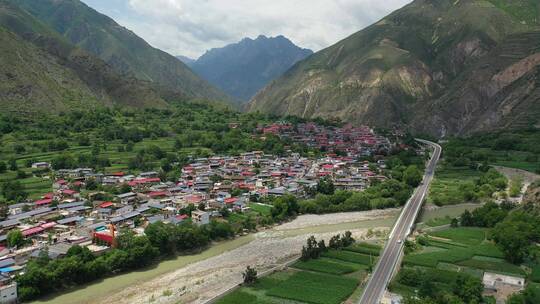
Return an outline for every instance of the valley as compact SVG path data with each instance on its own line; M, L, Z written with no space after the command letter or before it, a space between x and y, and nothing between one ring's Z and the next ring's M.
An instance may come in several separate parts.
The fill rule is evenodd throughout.
M538 304L540 298L540 3L535 0L256 1L132 0L0 0L0 304L31 303L61 304L150 303L175 304Z

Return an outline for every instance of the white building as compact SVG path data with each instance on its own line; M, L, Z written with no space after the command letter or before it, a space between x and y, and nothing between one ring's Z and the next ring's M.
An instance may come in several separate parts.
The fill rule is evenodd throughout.
M48 169L52 166L49 163L45 162L37 162L32 164L32 168L39 169Z
M210 213L204 211L196 210L192 212L192 219L194 223L198 225L202 225L209 224L210 222Z

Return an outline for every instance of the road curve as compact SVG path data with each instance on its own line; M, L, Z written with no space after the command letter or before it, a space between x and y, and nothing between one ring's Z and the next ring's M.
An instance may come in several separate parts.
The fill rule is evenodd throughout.
M416 188L413 194L403 209L391 233L388 241L372 274L361 298L359 304L379 304L386 288L388 285L397 266L401 262L403 247L403 240L410 234L430 185L433 178L436 166L441 154L442 150L441 146L432 142L420 139L416 139L417 141L432 147L434 149L432 156L427 165L422 184Z

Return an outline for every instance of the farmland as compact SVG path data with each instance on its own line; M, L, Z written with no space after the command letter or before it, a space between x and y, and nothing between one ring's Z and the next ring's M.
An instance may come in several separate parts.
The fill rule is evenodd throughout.
M468 167L451 165L446 159L438 168L436 172L435 177L431 186L428 198L428 203L440 206L461 204L469 202L480 202L491 197L494 193L505 189L507 183L506 178L492 169L485 172Z
M428 284L433 292L421 295L424 297L439 297L443 294L456 294L456 283L466 281L470 284L478 284L483 277L485 272L514 276L525 278L537 279L539 271L536 266L531 269L522 265L517 265L506 262L504 253L489 239L490 229L473 227L460 227L458 228L449 228L427 233L417 238L417 242L422 245L417 250L406 255L403 261L403 266L398 275L391 284L390 289L405 296L414 295ZM414 278L428 278L429 282L422 283Z
M253 286L245 286L220 299L217 303L222 304L245 303L261 303L265 304L290 303L330 304L338 304L349 298L358 287L363 278L367 275L367 271L374 262L382 247L374 244L360 243L341 250L329 250L321 258L297 262L287 269L259 279ZM359 252L372 253L374 257L370 261L370 256Z

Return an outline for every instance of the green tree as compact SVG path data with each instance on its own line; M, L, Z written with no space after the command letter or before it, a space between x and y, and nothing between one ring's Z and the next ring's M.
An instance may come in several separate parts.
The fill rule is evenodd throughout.
M335 187L333 182L329 177L325 177L320 179L317 185L317 192L328 195L330 195L334 194L335 190Z
M412 165L407 167L403 174L403 181L407 184L412 187L417 187L420 183L422 180L422 174L418 167L414 165Z
M16 247L20 247L24 245L26 241L22 233L19 229L15 229L11 231L10 231L7 236L7 242L8 246L13 248Z
M2 194L8 201L12 201L19 202L24 200L28 197L28 193L25 192L24 187L19 181L8 181L4 183L3 182L1 189Z
M16 171L18 170L18 166L15 158L10 158L8 161L9 165L9 169L12 171Z
M465 210L463 214L462 214L460 219L461 221L461 225L464 226L473 226L474 224L473 220L472 215L469 210Z
M484 288L480 279L467 275L459 274L454 284L453 289L453 293L456 295L466 303L482 303L482 293Z
M496 226L493 232L493 238L504 253L507 260L513 263L521 263L527 255L530 246L530 242L527 236L527 230L523 229L531 229L530 225L523 223L506 221Z
M253 268L249 266L247 266L246 270L242 273L244 284L249 285L250 285L254 284L257 280L257 275L258 275L257 271Z
M1 161L0 162L0 173L4 173L7 169L7 166L5 162Z

